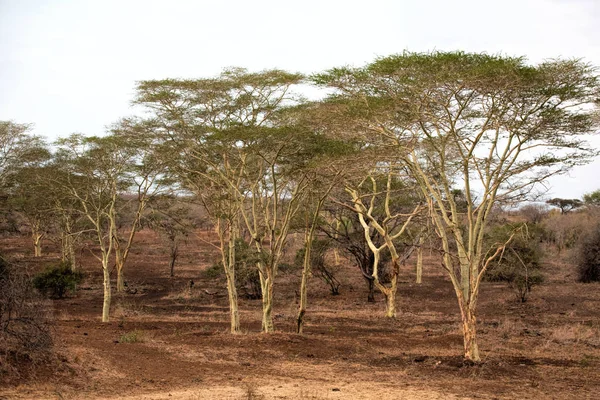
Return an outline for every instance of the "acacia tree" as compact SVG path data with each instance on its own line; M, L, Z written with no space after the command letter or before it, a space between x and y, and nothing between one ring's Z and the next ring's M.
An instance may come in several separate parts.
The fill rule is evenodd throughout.
M17 171L27 160L33 148L35 154L37 149L44 148L43 141L38 137L27 134L32 128L32 124L19 124L12 121L0 121L0 187L5 188L8 183L9 177Z
M52 227L53 215L53 206L49 191L48 185L44 185L40 181L43 177L45 170L43 167L28 167L21 170L12 177L15 181L9 201L11 208L22 216L29 226L31 233L31 237L34 250L34 257L42 257L42 239L47 236Z
M276 216L270 235L288 232L280 229L281 220L281 202L273 203L274 193L278 196L285 192L280 190L281 186L270 187L274 181L265 177L267 172L278 172L271 155L279 157L273 138L284 138L277 116L281 109L294 103L298 98L289 92L291 87L301 81L301 75L275 70L253 73L237 68L224 71L219 77L203 79L142 81L138 84L136 102L145 106L153 113L153 121L161 135L163 143L162 151L170 158L169 168L183 188L195 194L205 206L220 238L219 248L226 277L229 296L232 333L240 333L235 276L235 241L240 238L240 223L252 232L252 240L257 252L263 253L265 220L257 214L259 204L270 207ZM272 299L273 270L269 267L261 272L265 311L263 319L263 331L272 330L269 299ZM282 249L284 241L274 237L268 243L276 249ZM294 203L285 201L286 207Z
M141 218L150 200L161 194L165 187L163 179L165 164L163 159L157 150L158 144L153 125L134 118L128 118L115 123L110 129L111 137L114 142L113 150L116 158L125 164L120 179L126 187L125 191L121 192L119 198L118 210L132 209L132 216L129 220L129 231L124 239L116 224L114 234L116 239L114 243L115 263L117 274L117 292L125 291L124 268L127 260L136 234L141 226Z
M10 195L8 202L11 208L22 216L29 226L34 249L34 256L39 258L42 254L42 239L49 233L54 219L52 213L52 189L47 182L50 172L47 164L51 156L46 144L39 137L27 142L26 147L20 149L20 158L19 163L12 166L6 180L10 189Z
M433 226L441 241L444 267L450 278L456 294L462 318L465 358L476 362L480 360L476 337L476 310L482 276L491 262L501 255L507 243L499 243L491 248L485 248L483 238L490 213L496 204L522 201L535 195L537 186L548 177L589 161L596 154L579 136L591 132L596 127L594 102L598 97L599 81L594 68L578 60L551 60L535 66L527 65L524 59L478 54L436 52L427 54L406 53L382 58L360 69L336 68L314 78L317 83L338 89L337 96L346 100L354 121L362 127L363 134L396 146L398 155L415 180L427 202ZM464 207L458 205L453 193L454 187L464 187Z
M400 267L410 256L419 243L422 230L411 232L411 225L415 225L413 220L425 209L418 198L405 194L414 190L403 183L407 181L398 180L400 176L394 165L379 166L373 170L360 182L356 185L346 185L346 192L350 195L352 207L357 214L367 243L374 256L372 276L375 287L384 294L386 301L386 309L385 316L389 318L396 318L396 299L399 271ZM382 283L379 272L381 256L383 251L389 252L391 260L391 277L389 287ZM372 231L376 231L382 240L382 244L376 244L372 237ZM410 203L401 207L404 202ZM381 183L382 174L384 181Z
M32 232L32 236L36 256L41 255L41 238L44 234L42 226L45 214L36 209L44 209L46 205L38 207L33 204L36 202L42 202L44 198L27 190L27 186L35 182L36 176L32 171L42 167L49 157L49 153L43 140L39 137L28 134L33 125L27 124L20 124L10 121L0 121L0 198L6 207L8 212L15 211L14 207L18 208L28 221Z
M147 225L157 233L169 247L170 258L169 263L170 276L175 277L175 266L179 253L180 245L193 231L196 226L190 215L190 208L179 201L173 196L158 196L151 203L151 213L146 219Z
M90 225L90 230L95 238L100 250L100 254L92 254L100 261L103 274L103 297L102 322L108 322L112 295L110 275L111 266L110 262L111 256L115 248L117 224L117 209L119 201L119 195L127 189L128 183L124 179L131 155L122 153L121 142L113 137L109 136L101 138L95 137L84 137L80 135L71 135L70 137L56 141L57 151L55 155L55 166L63 172L56 177L55 183L61 187L66 195L73 199L79 204L82 217L86 219Z
M554 199L546 200L546 204L559 208L562 214L566 214L574 210L583 206L584 202L579 199L572 199L552 198Z

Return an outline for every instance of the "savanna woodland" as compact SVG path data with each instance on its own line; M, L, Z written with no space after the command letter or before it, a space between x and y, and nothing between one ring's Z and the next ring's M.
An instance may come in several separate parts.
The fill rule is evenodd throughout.
M69 135L52 143L31 134L31 124L12 121L0 121L0 252L0 398L194 398L336 398L595 398L600 391L600 190L590 187L583 199L548 198L546 179L592 161L599 153L586 142L599 131L600 77L595 67L580 60L554 59L533 66L525 58L456 52L404 53L377 59L364 67L339 67L309 76L274 69L256 72L233 67L212 78L138 81L132 101L142 113L116 121L101 136ZM306 99L307 88L322 95Z

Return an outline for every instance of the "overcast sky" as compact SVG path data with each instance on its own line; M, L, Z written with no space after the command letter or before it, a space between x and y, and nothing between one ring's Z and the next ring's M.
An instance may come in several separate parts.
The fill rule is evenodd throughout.
M216 75L225 67L239 66L254 70L277 68L309 73L341 65L363 65L376 57L404 51L459 50L525 56L533 63L549 58L576 57L600 66L600 0L364 0L360 1L296 0L225 0L219 1L167 0L0 0L0 120L35 123L34 133L53 139L76 132L92 135L103 134L105 126L133 112L130 105L136 80L172 77L204 77ZM600 161L573 171L570 177L553 178L551 196L572 198L600 187Z

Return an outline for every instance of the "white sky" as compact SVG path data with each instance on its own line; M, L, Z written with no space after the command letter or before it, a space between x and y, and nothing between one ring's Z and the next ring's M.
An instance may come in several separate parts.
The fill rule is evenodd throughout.
M600 0L345 0L238 0L169 0L0 0L0 120L35 123L34 133L53 139L76 132L92 135L103 134L105 126L133 112L130 107L135 81L173 77L203 77L217 75L224 67L239 66L254 70L277 68L308 73L346 64L359 66L381 56L403 51L458 50L525 56L532 62L555 57L577 57L600 66ZM574 198L600 187L600 161L574 170L569 177L553 178L551 196Z

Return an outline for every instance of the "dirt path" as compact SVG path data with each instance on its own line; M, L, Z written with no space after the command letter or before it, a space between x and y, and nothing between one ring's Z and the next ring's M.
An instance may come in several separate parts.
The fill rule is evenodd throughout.
M342 399L365 400L376 399L380 400L391 399L416 400L461 399L469 399L465 397L458 397L454 395L430 390L407 387L396 387L368 382L361 382L339 385L328 384L318 381L302 381L301 383L285 382L260 385L253 382L242 382L237 386L196 387L179 390L151 392L137 395L104 397L98 396L87 396L73 392L61 392L57 391L52 393L29 391L25 393L12 392L0 395L0 399L15 399L62 400L70 399L93 400L213 400L265 400L278 399L331 400Z

